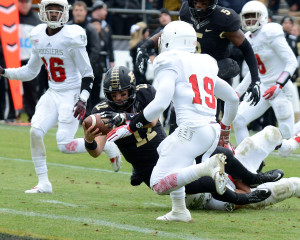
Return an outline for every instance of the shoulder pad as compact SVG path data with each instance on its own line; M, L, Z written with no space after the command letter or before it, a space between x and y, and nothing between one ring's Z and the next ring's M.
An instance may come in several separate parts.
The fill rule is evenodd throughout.
M232 9L219 6L216 6L215 10L213 12L213 16L211 17L212 21L220 27L225 32L234 32L240 29L241 26L240 19L239 15Z
M81 27L78 25L75 24L71 25L64 25L63 30L63 34L65 38L69 39L68 43L68 47L72 48L81 47L85 47L87 44L87 38L85 30Z
M275 38L279 36L283 36L284 38L284 33L281 25L277 23L268 23L262 27L261 32L268 40L273 40Z
M46 31L44 30L48 27L47 26L46 24L40 24L36 26L31 30L30 34L30 38L34 38L38 36L39 36L42 31Z
M98 113L100 113L107 110L110 110L110 108L107 102L105 101L102 102L94 106L94 108L92 110L91 114Z
M158 71L162 69L160 68L168 69L172 69L176 70L177 69L177 65L176 63L180 61L180 58L177 51L175 50L170 51L164 52L160 54L155 58L153 64L154 72L156 75Z

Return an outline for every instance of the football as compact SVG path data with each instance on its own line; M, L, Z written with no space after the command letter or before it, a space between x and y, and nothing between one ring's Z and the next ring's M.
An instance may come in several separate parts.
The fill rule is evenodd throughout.
M112 126L110 129L109 124L104 124L103 120L105 121L109 119L101 119L101 115L98 113L94 114L93 114L85 118L84 122L87 129L91 126L95 127L93 129L95 130L97 127L104 136L114 128Z

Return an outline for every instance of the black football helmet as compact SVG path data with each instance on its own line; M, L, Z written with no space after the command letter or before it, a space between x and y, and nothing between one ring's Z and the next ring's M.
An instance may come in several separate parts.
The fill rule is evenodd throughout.
M103 85L104 93L108 102L109 105L113 110L118 112L127 110L128 109L132 106L135 101L136 97L136 80L134 75L132 71L123 66L115 66L107 71L105 75ZM122 90L127 90L129 91L128 98L120 103L117 103L113 101L111 94L113 92L124 91Z
M198 9L195 8L194 3L195 0L188 0L188 3L190 11L193 17L194 18L196 19L201 18L205 18L211 14L214 10L218 2L218 0L209 0L209 4L207 8L205 9L202 8Z

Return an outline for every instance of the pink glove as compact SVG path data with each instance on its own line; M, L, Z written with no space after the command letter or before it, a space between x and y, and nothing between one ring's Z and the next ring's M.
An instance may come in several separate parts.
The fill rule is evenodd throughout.
M119 127L112 130L108 133L106 138L108 142L113 142L119 139L124 138L132 134L133 132L130 130L129 125L123 125Z
M275 98L279 93L282 88L282 86L278 84L276 84L265 91L263 96L263 98L264 96L267 101L268 99L271 100Z
M78 101L75 105L73 110L74 114L75 119L76 118L78 117L78 121L80 119L83 119L85 115L86 111L86 103L82 102L84 101L79 100Z
M221 128L221 132L218 144L219 146L223 146L224 148L224 146L229 144L230 137L231 127L229 126L224 125L221 121L220 123Z

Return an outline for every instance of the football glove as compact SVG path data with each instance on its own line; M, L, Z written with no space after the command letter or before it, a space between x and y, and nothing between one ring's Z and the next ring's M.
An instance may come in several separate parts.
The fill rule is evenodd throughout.
M102 119L108 118L110 120L104 121L103 120L104 124L108 124L109 122L109 128L113 127L114 125L116 126L120 126L125 124L126 120L125 114L123 113L118 113L111 111L105 111L100 113Z
M73 111L74 113L74 117L77 118L77 116L79 121L79 119L83 119L85 115L86 111L86 103L81 100L77 100L79 101L75 104Z
M144 66L146 65L149 58L148 51L147 53L147 48L143 47L139 47L137 50L136 62L136 66L141 74L144 74L144 70L145 72Z
M224 125L222 122L220 122L221 130L220 136L218 144L219 146L223 146L224 148L224 146L229 144L230 137L231 127L229 126Z
M251 103L249 104L252 105L256 106L260 99L260 81L255 81L257 82L251 82L250 85L247 90L248 96L248 97L247 101Z
M119 127L114 129L108 133L106 138L108 142L113 142L119 139L124 138L132 134L133 133L130 129L129 125L123 125Z
M274 85L265 91L263 97L267 100L269 99L270 100L274 99L279 93L281 91L282 87L281 85L277 84Z

